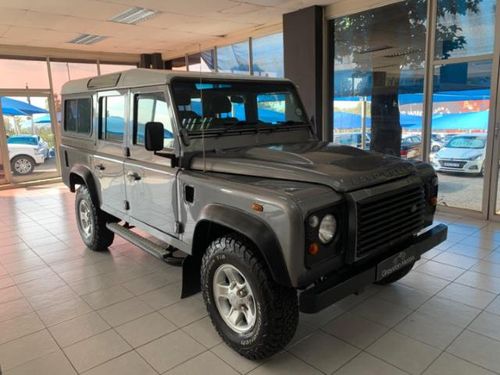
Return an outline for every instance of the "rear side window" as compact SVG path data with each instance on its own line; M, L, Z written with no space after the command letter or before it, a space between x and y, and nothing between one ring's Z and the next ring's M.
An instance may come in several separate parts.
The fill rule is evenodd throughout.
M125 125L125 100L124 96L109 96L100 98L100 112L99 116L100 120L100 138L108 141L117 142L121 142L123 141Z
M77 99L70 99L66 100L64 104L65 114L64 129L68 132L72 132L82 134L90 134L92 129L91 118L92 107L90 98L81 98Z

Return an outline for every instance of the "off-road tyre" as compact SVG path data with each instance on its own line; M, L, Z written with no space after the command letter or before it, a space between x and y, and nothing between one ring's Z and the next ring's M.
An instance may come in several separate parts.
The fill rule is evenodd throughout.
M375 284L380 285L386 285L391 284L397 281L398 281L407 275L412 269L415 263L416 262L413 262L384 278L376 282L375 283Z
M264 262L258 254L255 245L245 237L233 233L221 237L212 242L204 254L201 267L201 283L203 297L211 320L217 331L227 345L246 358L253 360L267 358L284 348L290 341L295 333L299 319L297 293L295 289L282 286L276 283L272 278ZM225 263L235 267L246 279L252 290L256 308L256 320L254 326L247 333L239 333L235 331L223 320L214 300L213 285L213 278L217 269Z
M88 189L85 185L81 185L77 190L75 202L75 210L78 229L82 239L85 244L90 250L97 251L105 251L113 242L115 234L106 227L106 223L110 221L110 216L98 208L94 203ZM88 219L90 224L90 232L86 232L80 216L80 211L82 207L82 204L89 209Z

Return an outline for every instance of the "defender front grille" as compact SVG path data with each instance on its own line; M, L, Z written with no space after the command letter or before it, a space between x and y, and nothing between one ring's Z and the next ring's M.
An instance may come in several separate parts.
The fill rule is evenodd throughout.
M356 208L356 237L355 256L356 260L386 249L403 240L408 238L422 228L424 221L424 213L425 203L424 190L421 185L413 185L405 188L387 193L374 196L355 202Z

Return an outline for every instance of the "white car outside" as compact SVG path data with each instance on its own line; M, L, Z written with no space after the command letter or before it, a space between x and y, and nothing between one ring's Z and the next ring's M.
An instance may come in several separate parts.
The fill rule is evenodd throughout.
M40 148L38 145L22 144L8 144L9 157L11 165L11 171L16 175L27 175L32 173L36 165L44 163L46 156L46 151L44 148Z
M456 136L452 138L436 153L432 159L432 163L436 171L441 172L448 172L465 173L478 174L482 175L484 172L484 165L486 141L486 135L480 135L467 134Z

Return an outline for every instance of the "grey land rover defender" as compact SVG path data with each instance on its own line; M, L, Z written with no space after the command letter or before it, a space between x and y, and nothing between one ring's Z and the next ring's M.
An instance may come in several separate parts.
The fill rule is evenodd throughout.
M293 83L287 80L217 74L201 74L135 69L129 71L67 82L62 89L63 121L61 153L63 180L76 195L76 212L79 231L86 246L93 251L106 250L117 234L159 258L181 262L183 268L182 297L201 292L213 324L226 343L243 356L253 359L268 357L281 349L293 338L300 312L315 313L372 283L389 284L404 277L421 255L446 239L447 227L441 224L432 227L437 198L438 180L432 167L425 163L405 161L400 158L320 141L316 137Z

